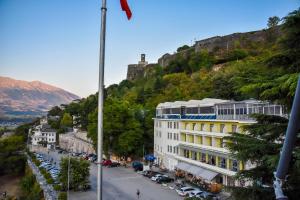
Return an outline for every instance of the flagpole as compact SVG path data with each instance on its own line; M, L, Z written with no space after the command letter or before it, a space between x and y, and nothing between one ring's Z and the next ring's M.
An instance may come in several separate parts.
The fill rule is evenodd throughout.
M101 165L103 154L103 116L104 86L104 75L105 53L105 45L106 23L106 10L107 12L106 4L106 0L102 0L101 15L101 21L100 40L100 44L99 65L99 77L98 98L98 135L97 152L98 166L97 171L98 169L97 184L97 200L102 200L102 190L103 186L102 177L103 177L102 170L102 165Z

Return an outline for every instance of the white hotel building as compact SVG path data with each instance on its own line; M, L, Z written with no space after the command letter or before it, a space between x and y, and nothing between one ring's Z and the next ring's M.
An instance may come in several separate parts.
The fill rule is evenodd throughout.
M206 98L202 100L179 101L162 103L157 106L156 111L156 116L154 119L154 154L157 158L156 162L162 167L171 170L178 169L190 174L207 182L213 182L228 185L241 185L232 177L240 170L251 168L251 162L244 163L234 159L230 154L229 150L225 148L226 141L222 138L230 135L230 132L241 132L241 126L248 124L255 123L254 119L251 119L250 114L257 113L272 115L286 116L283 111L283 107L279 105L274 105L267 102L263 102L255 100L248 100L239 102L226 100Z

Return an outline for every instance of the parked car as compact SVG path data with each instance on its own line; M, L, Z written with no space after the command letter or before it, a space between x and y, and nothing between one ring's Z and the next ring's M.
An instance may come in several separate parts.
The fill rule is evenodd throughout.
M156 175L157 174L159 173L154 171L149 170L147 171L144 172L146 173L142 174L146 177L150 178Z
M156 174L155 176L151 177L152 182L153 181L155 181L160 177L164 175L161 174Z
M93 162L97 161L97 155L93 154L93 155L89 157L89 161Z
M209 192L203 191L205 192L203 192L200 194L195 196L199 198L204 198L205 199L209 197L213 199L218 199L217 196Z
M143 171L143 164L142 163L138 161L134 161L133 163L132 161L132 166L134 169L134 171Z
M63 150L58 150L58 154L62 154L63 152Z
M163 183L169 183L173 181L174 181L174 179L167 176L160 176L162 177L158 177L156 180L156 182L160 184Z
M113 162L109 165L107 166L110 167L119 167L120 165L121 164L117 162Z
M107 160L103 160L101 164L104 166L108 166L112 164L112 161L108 159Z
M195 188L190 187L186 186L188 187L183 187L179 189L176 189L176 192L181 196L185 196L189 195L190 192L196 190Z
M194 197L198 196L204 192L198 189L195 190L190 192L189 193L189 197Z

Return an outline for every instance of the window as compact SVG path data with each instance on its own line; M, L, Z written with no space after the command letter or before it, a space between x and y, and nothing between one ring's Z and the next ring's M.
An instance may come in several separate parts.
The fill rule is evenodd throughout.
M176 122L174 122L173 125L174 129L176 129Z
M233 160L232 165L232 170L234 171L238 171L238 164L237 160Z
M173 135L173 139L176 140L177 136L177 134L175 132Z
M161 137L161 132L159 132L159 137Z
M225 125L226 124L220 124L220 132L223 133L224 133Z
M200 131L204 131L204 124L202 122L201 126Z
M172 122L170 122L170 127L172 130Z
M201 162L206 162L206 156L203 152L201 155Z
M237 132L237 125L232 125L232 132Z
M220 167L226 169L226 159L225 158L221 158L220 161Z
M195 130L196 123L193 123L192 126L192 130Z
M172 133L170 133L170 139L172 139Z
M173 153L176 153L176 147L174 145L173 149Z
M210 132L213 132L214 124L210 124Z

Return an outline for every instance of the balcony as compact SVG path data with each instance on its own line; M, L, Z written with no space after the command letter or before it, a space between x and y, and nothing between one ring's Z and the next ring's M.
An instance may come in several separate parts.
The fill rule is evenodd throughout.
M197 149L201 149L207 151L223 154L228 155L226 154L230 154L230 151L228 149L222 148L211 146L209 146L201 144L192 143L181 141L180 140L179 146L189 147L192 148Z
M198 166L199 166L212 171L225 175L232 176L236 175L236 172L228 170L228 169L221 168L217 166L216 166L201 162L187 158L177 155L174 156L174 157L179 160L185 162Z

